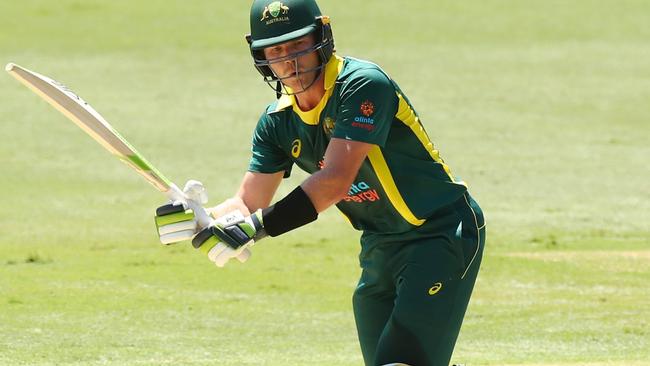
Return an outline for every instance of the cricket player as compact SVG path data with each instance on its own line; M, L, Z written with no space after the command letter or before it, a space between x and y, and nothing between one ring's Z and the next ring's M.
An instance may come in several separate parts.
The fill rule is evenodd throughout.
M353 296L353 309L365 365L405 364L415 366L448 365L480 266L485 240L485 222L480 208L470 195L466 184L454 178L450 169L441 158L407 96L383 69L373 63L350 57L341 57L335 51L330 19L322 14L315 0L253 0L250 16L251 33L247 38L255 67L276 93L277 99L262 112L253 134L250 164L234 197L210 210L216 221L206 228L198 228L193 213L178 202L159 207L156 218L161 239L192 240L192 244L219 266L251 249L253 244L267 237L276 237L317 220L319 213L334 205L345 215L353 227L361 231L360 263L362 274ZM287 196L271 204L281 180L289 176L294 165L312 174Z

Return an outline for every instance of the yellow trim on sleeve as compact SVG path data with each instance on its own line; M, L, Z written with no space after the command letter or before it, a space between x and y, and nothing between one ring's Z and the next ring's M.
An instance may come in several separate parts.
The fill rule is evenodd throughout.
M391 203L402 217L408 222L413 225L418 226L422 225L426 220L417 218L407 205L399 191L379 146L374 145L368 153L369 160L379 180Z
M398 111L395 117L401 121L407 126L408 126L418 139L434 161L442 165L444 170L452 181L455 182L455 180L448 165L446 165L440 156L439 151L436 150L419 120L419 119L409 104L400 93L396 93L399 99ZM456 182L465 185L467 185L463 182Z

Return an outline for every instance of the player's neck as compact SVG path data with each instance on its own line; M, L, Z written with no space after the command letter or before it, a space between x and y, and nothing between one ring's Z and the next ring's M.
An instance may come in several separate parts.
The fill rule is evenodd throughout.
M295 95L296 101L299 107L303 111L307 111L311 110L318 105L321 100L325 94L324 81L323 72L319 77L305 92L301 93Z

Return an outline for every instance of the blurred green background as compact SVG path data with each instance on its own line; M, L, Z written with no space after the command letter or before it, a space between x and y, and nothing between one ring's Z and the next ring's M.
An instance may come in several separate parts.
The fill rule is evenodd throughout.
M650 119L650 3L643 0L391 1L321 0L321 9L332 17L338 53L371 60L381 65L400 85L416 107L428 131L454 173L464 179L484 209L488 223L488 248L453 360L470 365L647 365L650 355L648 282L650 278ZM217 269L187 245L163 247L157 242L151 215L164 198L43 101L6 74L0 78L0 365L362 365L349 300L358 276L358 236L333 209L316 223L255 247L252 261ZM0 63L14 62L63 82L87 100L155 165L180 185L189 178L203 180L214 204L233 194L248 163L251 132L264 106L274 98L253 67L242 35L247 34L249 1L22 1L0 3ZM296 171L278 195L288 192L306 176Z

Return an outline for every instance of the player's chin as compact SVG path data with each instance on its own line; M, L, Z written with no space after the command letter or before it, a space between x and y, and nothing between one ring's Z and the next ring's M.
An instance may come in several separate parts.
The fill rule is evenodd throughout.
M306 73L291 74L281 78L282 83L287 87L296 92L303 92L309 89L313 86L316 76L316 72L308 72Z
M303 84L300 79L294 76L290 77L282 80L282 83L287 87L295 91L302 91L303 87Z
M315 78L315 73L306 73L308 74L304 74L300 75L299 80L298 78L294 78L295 81L297 85L295 87L291 87L295 90L305 91L309 89L314 86Z

